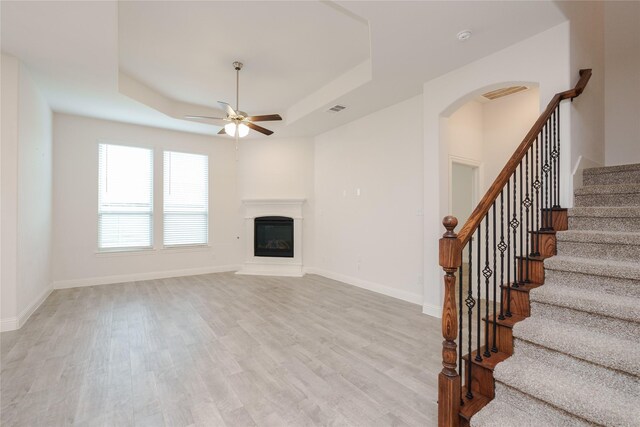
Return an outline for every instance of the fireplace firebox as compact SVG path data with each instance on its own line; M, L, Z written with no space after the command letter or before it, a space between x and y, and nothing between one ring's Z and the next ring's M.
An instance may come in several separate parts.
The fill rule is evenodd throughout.
M292 218L276 216L271 216L267 217L257 217L254 221L254 255L258 257L294 257L294 241L293 237L294 229L294 222Z

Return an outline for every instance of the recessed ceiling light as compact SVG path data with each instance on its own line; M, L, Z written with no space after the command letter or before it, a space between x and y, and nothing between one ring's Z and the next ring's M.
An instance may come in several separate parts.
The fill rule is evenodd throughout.
M462 30L464 31L460 31L457 35L458 40L461 41L465 41L469 39L470 38L472 34L470 30Z

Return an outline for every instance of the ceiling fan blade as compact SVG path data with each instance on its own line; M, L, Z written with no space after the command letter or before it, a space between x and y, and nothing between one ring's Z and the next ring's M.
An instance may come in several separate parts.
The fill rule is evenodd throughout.
M222 106L222 107L225 111L228 116L237 116L237 114L235 110L227 103L220 101L217 102Z
M253 116L247 117L247 120L254 122L259 121L277 121L282 120L282 117L278 114L268 114L270 115L265 115Z
M273 131L267 129L248 121L244 121L243 123L247 125L250 128L254 130L263 134L268 135L266 136L273 134Z
M225 135L226 133L225 129L223 126L217 134L220 135Z
M208 116L192 115L185 115L184 118L187 119L198 119L217 120L225 120L225 118L215 117Z

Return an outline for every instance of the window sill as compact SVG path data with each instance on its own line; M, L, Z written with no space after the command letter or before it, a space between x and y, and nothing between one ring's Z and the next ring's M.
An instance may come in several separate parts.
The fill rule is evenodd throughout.
M168 254L171 253L195 252L207 252L212 251L212 246L208 244L201 245L184 245L168 246L164 246L161 250Z
M122 256L143 255L150 255L157 251L155 248L133 248L131 249L113 249L97 250L95 253L96 256L101 257Z

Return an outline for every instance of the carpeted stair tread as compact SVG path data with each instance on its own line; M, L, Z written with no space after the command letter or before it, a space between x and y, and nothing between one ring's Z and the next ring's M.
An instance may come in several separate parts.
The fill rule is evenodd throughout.
M587 327L566 324L539 317L533 316L514 326L513 333L514 337L554 350L565 353L577 358L589 361L595 364L628 373L640 377L640 360L633 350L637 345L635 341L621 339L610 335L595 332Z
M581 311L589 312L618 319L640 323L640 306L637 302L625 296L608 294L603 292L598 292L555 284L548 284L530 291L530 300L559 306Z
M618 261L562 256L558 255L544 260L544 269L574 272L596 276L636 280L640 281L640 264L636 262Z
M628 426L636 426L640 416L640 407L637 403L637 397L623 392L604 383L595 383L593 379L584 377L570 367L563 369L535 359L516 353L517 354L495 368L494 375L496 380L507 384L511 387L562 410L566 411L590 422L605 425Z
M610 231L588 230L569 230L565 231L557 232L556 236L557 242L570 242L593 243L604 244L627 245L640 245L640 232L620 232Z
M576 190L575 193L576 196L605 194L605 195L612 194L623 194L640 193L640 183L633 183L629 184L591 185L584 186Z
M539 427L543 425L548 426L575 426L572 420L565 420L554 418L548 411L541 414L532 414L531 411L525 410L526 406L521 402L516 406L502 401L498 399L494 399L481 411L472 418L470 424L473 427L505 427L509 426L514 427ZM540 418L544 415L544 420ZM584 425L590 425L585 423Z
M582 170L584 176L604 174L611 173L616 173L632 171L636 171L640 172L640 164L626 164L628 165L607 166L603 167L591 168Z
M603 218L640 218L640 207L629 206L617 207L603 207L599 206L597 207L575 207L568 210L569 217L580 217Z

